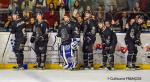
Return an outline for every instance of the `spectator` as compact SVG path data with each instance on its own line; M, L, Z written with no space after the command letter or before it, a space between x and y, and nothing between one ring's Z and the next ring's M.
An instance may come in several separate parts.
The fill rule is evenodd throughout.
M144 21L142 25L143 29L141 29L145 32L146 32L150 31L150 25L149 27L150 20L148 18L146 19L145 20L146 16L140 16L144 18Z
M96 13L97 21L101 22L104 21L104 11L102 7L103 6L99 6Z
M91 3L88 2L91 0L80 0L80 4L81 6L82 4L83 10L87 10L86 9L89 4L90 7Z
M47 0L47 4L54 3L55 9L59 4L59 0Z
M150 19L148 19L146 23L147 27L147 30L148 28L150 32Z
M80 16L78 17L77 18L77 25L80 32L83 32L84 28L83 24L83 20L81 16Z
M136 2L135 5L134 9L133 7L133 12L136 13L140 13L140 11L141 11L139 2Z
M74 3L78 0L68 0L68 6L70 10L74 5Z
M37 3L36 7L46 7L46 0L36 0L36 5Z
M63 1L62 1L57 8L57 10L59 17L59 23L63 22L63 18L65 14L65 13L69 13L69 9L68 6L65 5Z
M123 10L121 19L119 19L119 25L121 28L121 32L125 32L126 30L126 25L128 21L128 14L125 10L124 12Z
M92 6L87 5L84 11L83 16L85 13L86 12L90 12L92 14L93 13L91 7Z
M33 1L25 0L24 2L23 0L22 6L23 16L25 20L26 21L30 19L32 12L34 4L34 2Z
M26 31L28 32L32 32L35 24L35 20L32 16L26 23Z
M8 17L7 19L7 14L5 13L0 13L0 30L3 30L5 22L6 20L7 22Z
M5 21L4 27L6 30L6 32L9 32L11 28L12 17L9 15L7 18L6 23Z
M144 11L145 13L146 9L146 8L148 4L147 5L148 0L139 0L140 6L139 4L141 11Z
M104 0L105 12L105 13L110 11L112 9L109 9L113 6L116 7L117 6L116 1L117 0Z
M43 12L41 13L44 13L46 9L46 0L36 0L35 5L33 8L33 13L36 14L36 12L41 11Z
M44 15L44 19L46 19L49 26L49 29L52 29L53 31L54 27L55 22L59 21L57 20L58 18L58 14L57 16L56 10L54 4L55 3L50 3L49 6L48 10Z
M75 20L77 16L77 14L81 16L83 12L83 7L80 5L78 0L76 0L74 3L73 7L72 7L70 12L73 19Z
M115 16L116 16L116 12L117 12L114 7L115 6L110 6L109 10L110 9L107 13L106 11L105 18L105 20L109 20L110 21L114 20Z
M147 3L146 12L148 12L149 14L150 17L150 10L149 4L150 6L150 0L147 0Z
M139 0L128 0L128 7L130 11L135 7L135 3Z
M56 22L55 21L54 28L53 32L57 32L57 31L59 27L59 24L60 23Z
M95 11L100 4L100 2L103 0L95 0L93 1L94 0L90 1L93 3L91 3L92 5L91 6L93 11Z
M117 6L118 9L119 7L119 10L127 10L128 8L128 4L127 0L116 0Z
M26 0L22 2L22 9L23 11L27 11L32 12L33 8L34 5L35 7L35 1L33 0Z
M20 11L18 5L16 1L14 1L9 5L8 9L10 14L11 13L15 11Z

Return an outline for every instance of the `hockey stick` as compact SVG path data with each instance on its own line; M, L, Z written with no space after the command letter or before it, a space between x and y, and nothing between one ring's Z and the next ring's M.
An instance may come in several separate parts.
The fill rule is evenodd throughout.
M56 41L57 37L57 34L55 37L55 40L52 46L52 50L54 50L54 46L55 46L57 39Z
M144 47L142 43L140 46L143 50L144 48Z
M58 61L59 65L61 63L61 59L60 50L60 45L62 44L58 43L58 50L59 62ZM55 35L55 40L52 46L52 47L54 51L54 48L56 44L57 40L58 42L57 35Z
M7 42L5 46L4 51L2 57L2 61L4 64L4 58L6 51L9 41L11 35L11 31L9 34L9 36Z

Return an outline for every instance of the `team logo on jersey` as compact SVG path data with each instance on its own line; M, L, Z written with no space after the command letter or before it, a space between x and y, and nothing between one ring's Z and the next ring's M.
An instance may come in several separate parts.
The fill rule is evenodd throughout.
M68 27L71 27L71 24L68 24Z
M18 23L17 26L18 27L24 24L26 22L22 21Z
M109 35L106 41L107 44L110 44L110 37Z
M43 27L43 24L41 24L41 27Z
M132 38L136 37L134 35L135 32L134 29L131 29L130 36Z

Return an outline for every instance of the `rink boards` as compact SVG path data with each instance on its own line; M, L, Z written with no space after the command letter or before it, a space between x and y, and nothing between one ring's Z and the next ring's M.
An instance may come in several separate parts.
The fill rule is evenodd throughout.
M15 55L12 51L12 46L14 37L15 36L9 33L4 32L0 32L0 69L10 69L14 66L16 66L16 59ZM56 33L49 33L49 39L48 46L46 66L47 69L61 69L60 65L62 62L61 58L60 57L58 49L58 44L59 46L60 42L55 36L56 36ZM137 60L137 64L141 66L142 69L150 69L150 59L147 57L150 56L149 47L150 49L150 34L146 33L145 33L141 35L141 39L144 49L143 49L140 47L138 47L139 52L138 53ZM123 53L120 51L121 47L126 48L126 46L124 40L125 34L123 33L117 33L118 44L117 45L115 55L115 69L125 69L126 60L127 54L129 52ZM25 55L24 63L27 64L28 68L29 69L33 68L33 66L36 62L36 53L35 55L33 48L34 50L34 44L31 44L30 41L31 33L28 33L28 40L25 46L24 57ZM102 58L101 49L96 49L96 45L101 43L101 40L99 34L97 34L96 37L96 41L93 47L94 51L94 67L96 68L102 64ZM81 45L78 50L77 55L78 53L78 66L83 65L83 59L82 46L83 42L82 39L83 37L81 33Z

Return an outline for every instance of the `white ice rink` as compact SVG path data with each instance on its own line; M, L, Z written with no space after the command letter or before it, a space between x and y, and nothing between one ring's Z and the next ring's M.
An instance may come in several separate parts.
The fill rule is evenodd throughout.
M150 82L150 71L115 71L99 70L82 70L78 71L56 70L30 70L26 71L8 70L0 70L0 82ZM127 79L128 77L132 77L136 79L135 80L131 80ZM115 77L119 79L120 78L126 78L124 81L124 79L120 80L115 80Z

